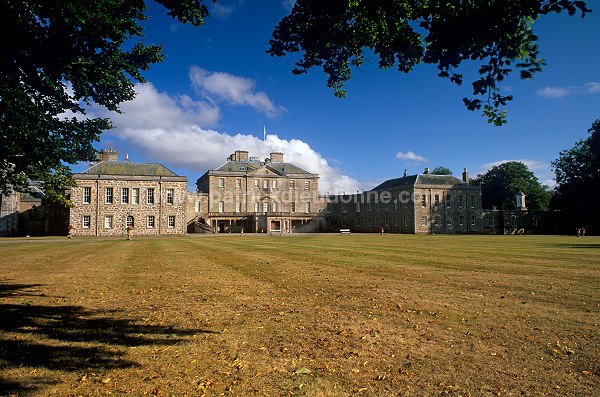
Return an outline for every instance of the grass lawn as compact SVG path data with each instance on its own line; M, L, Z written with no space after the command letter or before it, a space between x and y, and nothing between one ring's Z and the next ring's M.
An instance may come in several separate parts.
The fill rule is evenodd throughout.
M520 236L356 235L323 235L266 236L238 235L169 238L111 239L58 238L0 239L0 396L90 396L121 395L196 396L209 395L412 396L600 396L600 237Z

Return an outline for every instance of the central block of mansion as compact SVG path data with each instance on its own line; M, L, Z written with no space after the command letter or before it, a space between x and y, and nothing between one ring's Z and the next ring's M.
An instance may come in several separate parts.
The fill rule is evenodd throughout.
M293 164L284 161L283 154L275 152L262 161L254 157L249 157L247 151L238 150L227 158L225 163L213 170L209 170L197 180L197 193L194 205L197 211L197 219L215 232L261 232L276 232L287 233L297 231L318 231L323 229L321 213L325 206L324 199L318 195L318 175L306 171Z

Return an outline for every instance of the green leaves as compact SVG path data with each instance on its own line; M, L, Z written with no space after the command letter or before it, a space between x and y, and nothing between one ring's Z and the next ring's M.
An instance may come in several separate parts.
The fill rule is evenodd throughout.
M594 226L597 231L600 227L600 213L597 209L596 199L600 193L600 119L597 119L588 131L590 136L578 142L570 149L561 151L558 159L554 160L552 164L556 177L557 186L555 190L555 196L553 202L554 207L565 212L568 218L574 227L583 225Z
M549 204L550 196L546 186L542 185L525 164L521 162L512 161L506 162L494 167L483 175L479 175L474 181L475 184L481 185L482 189L483 208L490 209L494 207L501 209L515 209L515 195L520 191L526 193L528 206L532 209L546 210Z
M378 56L379 68L386 69L395 66L402 72L409 72L413 66L421 62L422 57L421 36L410 27L409 20L410 10L401 2L378 1L324 2L309 0L297 2L290 15L286 16L277 26L269 43L270 47L267 51L271 56L283 56L288 53L303 52L302 58L296 62L293 74L302 74L315 67L321 67L327 75L327 86L333 89L336 96L344 97L346 92L343 88L345 82L351 78L351 67L360 67L364 60L363 50L368 50Z
M182 23L189 23L196 27L203 25L205 20L209 15L207 6L200 0L154 0L168 9L167 15L168 15L176 19ZM211 0L214 4L216 0Z
M151 64L161 62L164 58L162 47L134 41L144 35L140 22L145 19L145 2L141 0L100 0L89 2L71 0L59 1L32 0L28 1L7 0L1 5L4 27L15 39L0 41L0 135L0 192L27 189L27 177L46 180L49 188L61 182L68 183L68 170L65 165L94 159L95 151L93 145L104 131L112 127L108 119L87 117L83 104L96 104L117 112L120 103L134 99L134 82L145 82L142 72L148 70ZM200 26L209 13L202 0L155 0L169 9L168 14L182 22Z
M455 71L464 62L480 62L478 73L480 77L472 82L474 98L463 98L467 110L482 110L489 122L499 126L507 122L504 108L513 97L501 95L498 84L516 70L522 78L531 78L542 69L544 62L540 57L532 27L533 22L546 13L567 11L570 16L581 11L582 18L589 11L584 1L552 0L468 1L374 0L356 0L345 2L326 2L314 0L298 0L290 14L280 21L273 33L267 52L273 56L283 56L293 53L302 53L292 73L302 74L315 67L321 67L327 76L327 86L333 89L336 96L345 97L344 83L351 78L352 68L362 66L364 49L374 53L379 59L378 65L382 70L396 66L399 72L409 73L416 64L423 63L437 65L439 77L447 78L456 85L462 85L463 75Z
M453 174L451 170L449 168L442 166L438 166L431 171L431 174L436 175L451 175Z

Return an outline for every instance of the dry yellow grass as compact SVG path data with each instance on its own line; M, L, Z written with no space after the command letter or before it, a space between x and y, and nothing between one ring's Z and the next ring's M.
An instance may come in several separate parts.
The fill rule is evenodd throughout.
M600 237L350 235L248 236L223 236L136 239L2 239L0 243L0 395L37 396L90 396L125 395L192 396L212 395L409 396L449 395L454 396L594 396L600 393Z

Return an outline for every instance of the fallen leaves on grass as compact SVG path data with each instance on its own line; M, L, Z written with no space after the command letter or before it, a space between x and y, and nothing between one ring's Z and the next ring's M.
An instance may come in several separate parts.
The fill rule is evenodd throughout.
M210 380L206 380L199 382L199 383L195 390L198 391L206 391L213 383L213 381L209 379Z
M236 358L230 363L228 363L228 366L232 368L236 369L240 371L244 369L245 368L245 364L243 363L242 362L239 357L237 358Z

